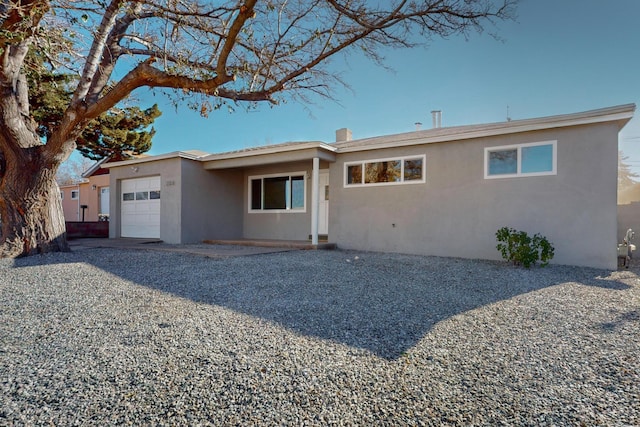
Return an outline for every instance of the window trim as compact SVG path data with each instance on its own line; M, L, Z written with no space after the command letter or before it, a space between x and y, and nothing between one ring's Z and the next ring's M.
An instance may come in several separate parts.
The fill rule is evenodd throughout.
M356 188L369 187L414 184L422 184L426 182L426 154L421 154L417 155L409 155L397 157L380 158L346 162L344 163L343 174L344 175L343 184L343 188ZM370 163L389 162L393 162L394 161L400 161L400 181L368 183L364 182L365 178L366 164ZM422 160L422 178L413 180L404 180L404 173L405 161L410 160L416 160L418 159ZM362 172L362 182L358 183L348 183L348 167L360 164Z
M295 171L293 172L288 172L248 176L247 183L247 209L248 213L258 213L262 214L279 213L307 213L307 171ZM288 178L288 185L290 186L292 181L291 179L295 177L303 177L303 208L290 208L290 200L285 201L289 206L285 209L252 209L252 181L259 179L262 181L261 190L261 205L264 206L264 200L263 196L264 190L264 178L278 178L280 177L284 177Z
M71 190L71 200L78 200L80 195L79 192L80 194L79 190ZM74 198L74 194L75 192L75 196Z
M515 144L499 146L485 147L484 150L484 179L496 179L522 177L544 176L557 175L557 140L550 140L548 141L544 141L529 143ZM533 172L525 173L521 172L522 166L522 148L541 146L545 146L550 144L552 147L552 171ZM489 153L497 151L502 151L515 150L517 151L517 158L516 173L489 175Z

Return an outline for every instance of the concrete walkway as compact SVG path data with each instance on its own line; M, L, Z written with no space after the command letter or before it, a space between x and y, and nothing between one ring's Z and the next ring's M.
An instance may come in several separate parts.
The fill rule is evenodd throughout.
M202 243L196 244L174 245L167 244L157 239L132 239L128 238L112 239L83 238L69 240L69 245L72 251L77 251L95 248L107 248L126 249L149 250L157 251L178 252L200 255L212 258L225 258L237 256L257 255L278 252L284 252L310 248L305 246L292 244L292 242L284 242L280 245L270 244L272 245L251 244L251 241L222 243L222 240L215 243Z

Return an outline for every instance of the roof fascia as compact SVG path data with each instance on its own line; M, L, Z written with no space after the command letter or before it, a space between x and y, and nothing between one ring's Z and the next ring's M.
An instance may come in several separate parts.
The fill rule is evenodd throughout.
M278 150L263 150L250 156L226 156L223 158L219 158L208 160L202 160L204 164L204 169L224 169L248 167L272 164L295 162L311 160L316 157L323 161L335 162L336 158L335 150L325 150L316 146L307 146L307 148L301 148L294 150L276 151Z
M200 160L208 155L202 156L196 155L192 153L180 151L170 152L170 153L127 160L115 162L110 162L101 166L105 168L110 168L130 165L143 163L176 158L182 158L190 160Z
M106 162L107 162L109 158L104 158L97 161L89 168L84 172L81 175L82 178L89 178L94 173L98 170L99 170L102 165Z
M396 138L385 137L382 142L376 144L375 140L382 137L378 137L365 140L347 142L344 147L338 147L338 153L354 152L414 145L446 142L534 131L607 122L619 122L620 130L631 119L636 107L634 103L579 113L521 120L490 124L483 126L474 125L451 128L450 132L429 136L430 130L395 135Z
M274 145L244 150L209 155L201 159L202 161L210 161L242 158L281 153L306 150L315 148L331 152L336 152L336 147L323 142L302 142L302 143Z

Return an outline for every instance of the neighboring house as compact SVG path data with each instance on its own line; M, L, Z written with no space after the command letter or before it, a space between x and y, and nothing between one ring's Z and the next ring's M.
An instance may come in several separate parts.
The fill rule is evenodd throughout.
M82 174L83 181L79 183L60 186L65 221L70 222L75 222L79 221L92 222L109 219L109 170L103 167L106 159L98 161Z
M554 263L609 268L616 268L618 131L632 118L636 105L630 104L579 113L498 123L432 129L351 141L348 129L338 130L336 143L294 142L217 154L188 151L106 164L110 171L111 204L110 237L157 237L169 243L188 243L211 239L265 239L317 241L324 235L339 248L468 258L501 259L496 248L495 230L506 226L546 236L556 247Z
M636 183L626 188L618 189L618 237L620 243L629 228L634 230L640 239L640 183Z
M59 185L60 190L65 222L75 221L79 221L80 207L80 184L77 183L73 184Z

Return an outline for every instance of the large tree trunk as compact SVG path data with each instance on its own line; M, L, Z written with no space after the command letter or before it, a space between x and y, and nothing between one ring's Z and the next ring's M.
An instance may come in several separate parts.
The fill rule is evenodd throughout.
M13 167L5 162L5 175L0 182L0 220L2 224L0 242L0 257L19 257L48 252L68 251L69 247L66 238L66 229L59 188L55 180L55 168L51 168L39 154L37 149L32 149L32 155L27 163Z
M74 138L62 138L61 134L51 147L44 144L35 131L35 125L30 118L27 79L22 71L22 63L28 51L29 37L16 44L5 46L0 67L0 223L0 257L17 257L49 252L69 250L60 193L55 178L57 169L75 147Z

